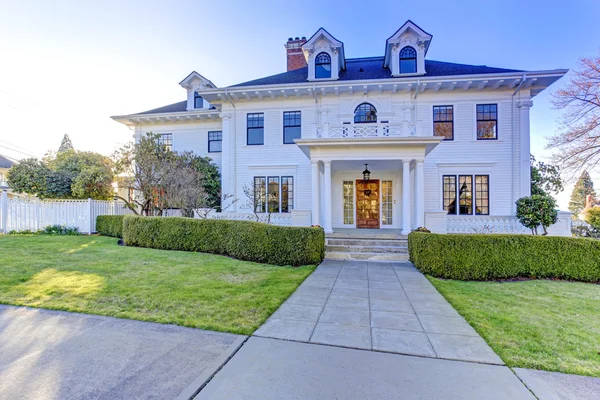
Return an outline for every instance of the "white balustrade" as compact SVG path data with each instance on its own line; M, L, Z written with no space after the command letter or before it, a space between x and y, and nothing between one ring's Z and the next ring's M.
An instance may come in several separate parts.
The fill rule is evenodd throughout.
M457 216L447 215L447 233L501 233L528 234L532 232L520 223L516 217L512 216Z
M258 222L268 223L273 225L286 226L292 226L292 213L273 213L269 214L265 213L260 213L258 216ZM257 221L257 216L253 213L214 212L209 214L207 218L214 219L218 219L242 221Z
M352 124L330 125L329 128L329 138L357 138L380 137L406 137L415 135L415 130L411 130L409 127L402 124L378 123L365 123L361 124Z

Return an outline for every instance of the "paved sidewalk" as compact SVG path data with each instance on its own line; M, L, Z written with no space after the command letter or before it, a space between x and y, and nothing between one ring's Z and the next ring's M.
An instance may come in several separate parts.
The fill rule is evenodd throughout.
M507 367L502 366L418 357L262 338L251 337L229 362L217 374L197 396L196 400L282 400L328 400L332 399L355 400L371 399L436 400L534 400L536 399Z
M0 306L0 399L142 399L155 398L159 399L190 398L242 344L246 337L232 334L213 332L176 326L57 311L42 310L20 307Z
M595 378L587 376L583 376L536 370L518 368L514 368L514 372L535 395L539 400L596 400L600 398L600 378Z
M257 336L403 354L503 365L502 361L487 344L411 263L386 263L378 262L325 260L303 283L296 291L253 335Z

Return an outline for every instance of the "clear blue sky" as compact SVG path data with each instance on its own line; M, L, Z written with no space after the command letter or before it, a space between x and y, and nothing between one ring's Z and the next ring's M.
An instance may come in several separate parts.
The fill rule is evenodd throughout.
M507 0L498 2L462 0L450 1L286 1L59 1L0 0L0 153L21 159L24 154L7 150L7 146L38 156L57 148L64 133L69 133L77 149L111 153L118 143L130 140L131 134L127 128L110 120L108 116L141 111L185 99L185 93L177 83L194 69L220 87L284 71L286 59L283 45L289 36L311 36L321 25L344 43L347 57L381 56L387 38L409 18L433 36L428 59L531 70L575 67L578 57L595 55L600 49L600 0ZM545 137L557 131L555 120L561 113L551 109L548 91L535 98L532 113L532 152L544 157ZM565 83L566 79L550 88L550 93Z

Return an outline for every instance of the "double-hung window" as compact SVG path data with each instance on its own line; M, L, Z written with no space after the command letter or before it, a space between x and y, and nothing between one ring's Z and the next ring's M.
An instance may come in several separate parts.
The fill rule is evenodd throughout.
M255 212L260 213L268 212L271 213L283 213L292 212L294 205L294 181L292 176L259 176L254 178L254 185L253 192Z
M173 140L173 134L171 133L162 133L158 138L158 144L162 146L166 149L168 150L172 150Z
M445 140L454 140L453 133L453 106L449 105L450 106L433 106L433 122L434 136L443 136Z
M291 212L294 206L294 195L293 197L294 189L294 182L292 176L281 176L281 208L280 212L284 213Z
M443 175L443 209L447 211L449 215L489 215L489 175Z
M289 112L283 112L283 144L295 144L294 139L301 139L301 111L291 111Z
M498 138L498 113L497 104L476 104L477 124L477 140L493 140Z
M222 152L222 132L220 131L209 131L208 134L208 152Z
M248 113L247 116L247 145L264 145L264 113Z

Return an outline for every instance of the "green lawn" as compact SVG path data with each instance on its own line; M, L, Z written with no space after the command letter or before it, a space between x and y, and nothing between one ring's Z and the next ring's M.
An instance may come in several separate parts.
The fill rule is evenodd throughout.
M508 366L529 368L600 377L600 285L586 283L540 280L501 283L497 282L468 282L438 279L430 277L432 283L484 338Z
M124 247L117 245L117 239L98 236L34 236L0 235L0 303L104 315L244 334L249 334L262 324L313 270L314 265L299 268L281 267L235 260L226 257L208 254Z

